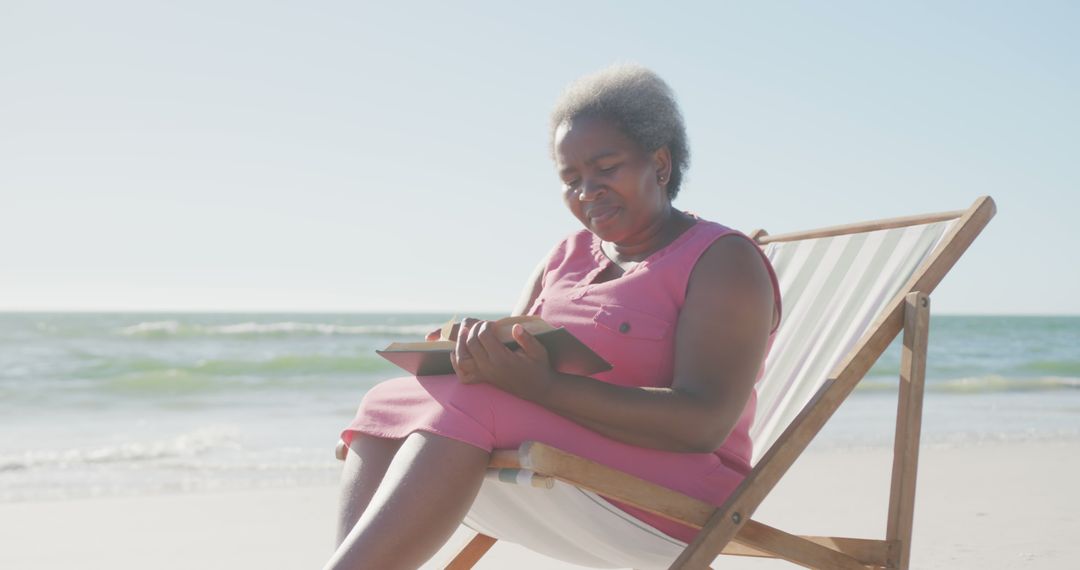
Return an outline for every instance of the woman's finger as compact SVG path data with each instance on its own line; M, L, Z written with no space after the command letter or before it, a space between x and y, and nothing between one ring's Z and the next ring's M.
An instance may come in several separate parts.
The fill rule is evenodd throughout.
M486 361L490 358L488 354L479 338L479 334L485 323L481 321L469 328L466 340L465 345L471 357L479 360Z
M478 319L470 317L466 317L462 320L461 325L462 327L471 328L478 324L480 324L482 321Z
M477 382L474 363L471 359L460 362L455 351L451 351L450 358L451 364L460 381L467 384L473 383Z
M468 331L463 323L459 329L452 353L456 356L456 360L460 362L470 359L472 356L467 347L466 342L468 335Z
M526 356L535 361L542 362L547 362L549 357L545 346L530 333L520 324L515 324L512 329L512 336L522 349Z
M462 371L460 368L455 350L451 350L450 355L450 362L454 371L459 377L462 375Z
M489 359L495 362L500 361L510 354L510 350L503 345L496 335L494 323L488 321L482 324L477 336Z
M464 336L456 341L456 346L451 352L450 356L451 364L461 380L466 383L473 383L481 381L481 371L479 366L480 362L476 359L464 344L465 342Z

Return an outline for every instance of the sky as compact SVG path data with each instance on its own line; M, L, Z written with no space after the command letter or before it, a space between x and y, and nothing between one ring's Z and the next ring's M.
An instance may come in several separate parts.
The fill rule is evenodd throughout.
M564 207L548 149L547 116L562 89L576 78L618 62L636 62L655 70L676 91L687 123L692 163L675 206L745 231L760 227L778 233L871 219L966 208L981 194L995 197L999 213L934 294L934 312L956 314L1080 314L1080 259L1075 222L1080 203L1080 4L1068 2L542 2L204 2L4 0L0 5L0 310L509 312L532 269L556 242L580 226Z

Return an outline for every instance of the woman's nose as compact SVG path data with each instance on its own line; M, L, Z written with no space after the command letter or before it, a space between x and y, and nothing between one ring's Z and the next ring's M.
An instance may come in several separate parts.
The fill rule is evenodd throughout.
M605 190L603 185L594 181L586 180L581 181L581 190L578 196L579 201L593 201L602 195Z

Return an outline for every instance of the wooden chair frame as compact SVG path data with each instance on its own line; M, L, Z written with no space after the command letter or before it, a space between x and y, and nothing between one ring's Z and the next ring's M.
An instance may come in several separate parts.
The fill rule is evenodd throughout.
M928 296L996 213L993 199L983 195L967 210L890 219L773 236L759 230L750 235L759 244L834 236L958 219L941 243L913 275L852 350L829 375L827 380L724 504L718 507L541 443L525 442L517 449L494 451L491 468L522 468L608 497L702 530L669 568L674 569L704 569L719 554L780 558L808 568L833 569L880 568L906 570L909 566L930 308ZM751 519L756 509L901 330L903 343L891 486L885 539L795 536ZM448 570L470 569L497 540L478 533L447 566Z

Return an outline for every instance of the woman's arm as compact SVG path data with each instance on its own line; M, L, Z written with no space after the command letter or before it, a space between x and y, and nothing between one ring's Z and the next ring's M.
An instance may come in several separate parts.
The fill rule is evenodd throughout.
M771 280L755 245L743 238L721 238L702 255L690 277L686 300L676 327L674 380L671 388L642 388L618 386L590 378L558 373L549 369L542 346L522 330L515 330L525 354L503 351L483 324L458 343L460 353L477 352L478 377L615 439L640 446L683 452L710 452L719 447L736 424L747 402L762 363L775 310ZM543 366L528 366L542 358Z

